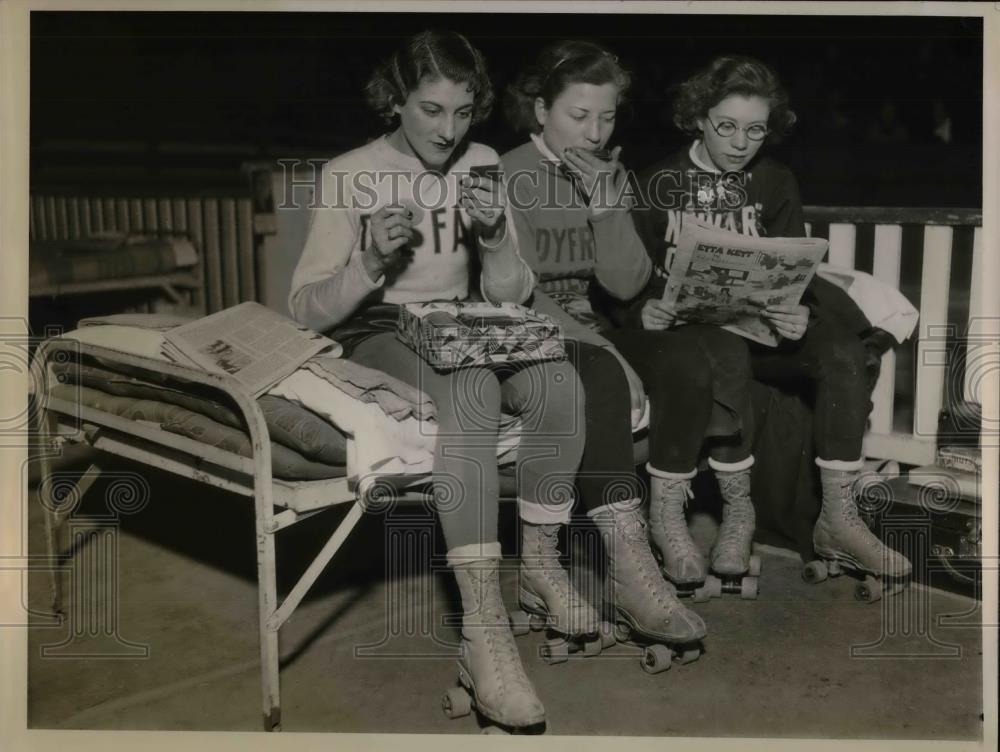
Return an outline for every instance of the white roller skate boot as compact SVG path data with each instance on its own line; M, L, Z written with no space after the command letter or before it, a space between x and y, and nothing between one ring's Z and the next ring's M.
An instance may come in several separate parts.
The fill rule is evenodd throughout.
M856 588L856 598L870 603L879 600L883 594L893 594L905 588L905 581L913 568L905 556L884 545L861 519L854 496L858 469L835 469L821 465L822 503L821 513L814 527L813 544L818 559L808 565L803 572L803 578L810 582L818 582L841 573L844 567L864 576L864 582Z
M743 599L756 599L758 591L758 579L761 569L760 557L752 555L752 544L755 527L755 512L750 495L752 458L746 462L730 465L710 461L718 481L723 502L722 520L710 556L710 568L712 573L706 582L709 595L718 596L725 592L739 593Z
M588 513L600 531L608 562L607 575L610 581L616 622L613 629L616 641L643 646L642 666L647 672L654 673L670 668L672 662L687 663L697 659L701 651L699 642L708 633L704 621L679 601L673 590L663 578L651 551L646 522L636 502L633 506L607 505Z
M704 558L691 537L685 513L687 501L692 498L691 481L696 471L685 474L667 473L648 467L651 486L649 519L651 539L660 553L663 574L676 586L679 594L688 596L705 583L707 573Z
M568 573L560 563L558 540L561 524L536 524L521 520L521 557L519 575L519 599L521 610L510 614L515 634L522 634L531 629L548 628L550 637L542 647L542 657L549 663L559 663L567 659L570 653L581 652L588 656L599 653L601 648L599 633L600 620L597 612L572 583Z
M468 714L473 708L486 718L503 727L515 730L544 723L545 710L524 670L501 595L497 557L453 563L453 569L461 594L463 609L461 649L459 664L459 686L447 691L443 699L444 713L453 718ZM498 552L500 544L492 544Z

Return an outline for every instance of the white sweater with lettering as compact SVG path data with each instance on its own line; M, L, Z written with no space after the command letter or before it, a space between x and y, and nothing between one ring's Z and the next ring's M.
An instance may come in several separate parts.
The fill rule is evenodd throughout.
M297 321L316 331L328 331L345 321L362 306L375 302L400 303L466 299L470 293L470 272L474 253L481 253L482 269L478 285L484 298L494 302L523 302L530 296L535 277L521 258L511 216L507 209L508 229L494 247L485 246L473 233L471 217L459 206L458 180L475 165L499 165L498 153L486 146L471 142L445 175L426 170L417 158L402 154L383 137L331 160L323 166L303 252L293 275L288 307ZM362 254L370 243L370 216L386 205L403 205L413 212L415 238L407 245L412 255L405 264L372 281L362 263Z

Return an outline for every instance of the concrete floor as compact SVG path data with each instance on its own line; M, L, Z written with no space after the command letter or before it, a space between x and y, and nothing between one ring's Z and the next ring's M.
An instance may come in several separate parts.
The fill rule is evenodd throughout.
M760 598L754 602L732 597L694 606L710 627L701 659L654 676L640 670L636 650L619 645L598 657L548 667L537 655L543 638L537 632L518 639L526 668L547 708L549 734L600 735L797 737L978 740L981 733L981 649L975 600L918 585L879 606L854 602L852 581L845 577L813 586L801 582L799 557L772 548L764 551ZM246 500L151 471L145 475L153 492L146 507L113 520L91 582L117 577L117 610L106 590L75 596L74 619L62 626L48 626L40 614L29 637L29 728L80 729L259 730L260 718L256 573L252 507ZM449 721L440 710L441 692L455 682L453 627L441 625L445 614L458 608L450 577L429 571L430 558L418 554L404 567L386 555L386 519L366 517L281 633L283 731L477 733L475 716ZM287 590L343 514L332 510L279 534L279 589ZM113 488L101 480L90 490L73 518L80 522L106 515ZM43 552L42 517L34 496L28 513L32 553ZM47 605L47 577L41 571L30 576L29 603L40 611ZM504 506L505 549L513 551L511 505ZM517 576L512 568L503 575L508 605L513 603ZM711 522L698 519L698 536L711 535Z

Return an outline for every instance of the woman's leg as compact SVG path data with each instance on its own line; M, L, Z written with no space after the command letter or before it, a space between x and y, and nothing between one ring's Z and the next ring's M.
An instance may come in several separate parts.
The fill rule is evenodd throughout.
M435 455L435 500L448 551L448 560L461 594L463 608L461 657L459 661L460 681L474 694L478 710L498 723L517 727L537 724L544 720L545 710L523 668L501 595L499 569L501 550L497 537L498 493L496 445L500 403L500 386L495 376L485 369L463 369L445 374L436 372L392 334L379 334L359 344L350 356L355 361L390 374L422 390L435 401L439 426Z
M679 328L678 333L696 338L708 359L713 376L713 397L717 409L723 404L738 419L739 429L737 433L714 438L709 441L709 465L717 478L723 503L721 524L710 554L710 569L718 575L739 576L750 570L756 517L751 495L752 444L754 436L754 416L750 399L750 383L752 376L749 348L746 341L737 335L718 327L709 325L690 325Z
M814 437L818 457L825 461L855 464L861 460L863 438L871 405L867 387L864 346L859 338L832 323L819 319L800 341L784 341L776 348L752 346L752 365L754 377L766 383L802 391L804 384L814 394Z
M577 481L581 502L601 535L607 562L607 576L612 588L612 604L616 618L627 622L632 629L652 639L684 643L700 640L706 633L704 622L677 600L660 573L650 546L647 524L640 511L641 497L635 466L628 382L616 357L607 349L582 343L568 342L568 349L579 374L585 393L592 396L585 401L586 443Z
M585 395L591 395L585 404L585 444L576 484L582 506L587 512L614 502L627 502L640 497L635 467L628 381L615 356L603 347L568 340L566 344L571 362L575 364Z
M814 433L822 490L822 507L813 534L815 552L824 558L843 561L849 565L872 573L905 576L912 568L906 557L883 545L859 517L854 496L854 486L863 463L862 442L871 405L865 373L865 353L860 339L835 324L821 319L812 326L800 341L783 343L774 349L752 348L754 376L764 382L802 390L804 384L812 394L815 406Z
M569 521L575 495L574 483L584 449L585 434L584 411L586 399L571 360L519 365L498 370L504 412L519 416L522 424L518 449L517 479L521 540L521 556L518 593L522 609L546 618L550 628L567 635L595 634L600 623L594 607L577 591L560 562L558 539L561 527Z
M461 369L446 373L438 373L392 334L380 334L359 343L350 358L363 365L383 371L423 391L435 402L437 409L438 433L434 461L434 489L441 526L448 549L467 548L471 552L476 546L497 542L499 483L497 473L496 443L500 408L500 386L495 376L486 369Z

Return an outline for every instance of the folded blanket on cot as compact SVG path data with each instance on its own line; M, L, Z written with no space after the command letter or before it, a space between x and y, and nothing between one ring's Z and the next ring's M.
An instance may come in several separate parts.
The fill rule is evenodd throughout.
M211 395L203 394L199 384L182 384L161 374L137 373L131 376L130 369L121 365L115 370L98 365L65 362L52 364L52 370L62 384L76 383L115 396L166 403L184 408L242 433L244 429L243 422L234 407L218 401ZM347 439L343 432L310 411L295 403L272 395L263 395L257 401L265 420L271 440L291 449L311 460L341 468L341 476L346 463Z
M309 367L302 368L273 387L266 395L298 406L321 418L344 437L344 452L348 477L357 481L363 490L377 475L426 473L431 471L436 430L433 403L422 393L387 375L341 359L324 357ZM65 334L65 338L169 362L161 352L163 321L154 328L136 327L133 314L128 326L116 323L86 326ZM310 442L301 443L291 439L294 451L306 449L309 459L327 461L338 458L322 456ZM193 403L181 404L179 393L188 392L193 385L188 384L160 395L161 399L168 394L179 406L194 407ZM212 418L230 426L241 421L233 413L228 420L217 409L209 408ZM303 431L321 433L306 420L295 432L301 440ZM99 363L96 367L122 372L122 364ZM93 384L106 376L92 370L85 373ZM268 420L269 431L281 426L276 420ZM122 381L111 382L120 390ZM300 414L290 422L302 419ZM142 379L150 375L142 371Z
M132 420L150 422L160 425L163 429L245 457L252 457L251 443L246 433L181 406L155 400L118 396L82 385L59 384L50 389L51 396L77 401L83 405ZM331 464L310 460L294 450L272 440L270 444L273 477L289 480L316 480L344 476L345 463Z

